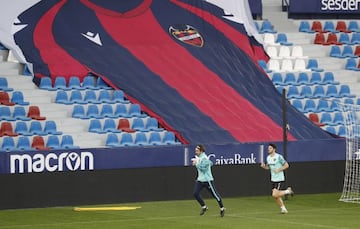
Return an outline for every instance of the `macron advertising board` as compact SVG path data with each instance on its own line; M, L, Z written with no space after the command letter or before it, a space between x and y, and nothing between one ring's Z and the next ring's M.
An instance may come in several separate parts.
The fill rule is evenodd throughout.
M289 9L289 13L314 14L360 14L360 0L290 0Z
M191 160L195 155L194 153L195 145L179 145L177 146L151 147L107 148L62 150L50 151L12 152L5 152L0 154L0 174L15 174L34 173L53 172L76 171L86 171L110 169L135 168L158 167L183 166L191 166ZM267 143L247 143L245 144L205 145L207 156L211 159L215 166L230 165L242 165L257 164L266 160L267 150ZM287 151L285 157L289 162L326 161L341 160L345 160L345 141L340 139L338 140L310 141L302 141L288 142ZM277 152L284 155L282 143L276 143L278 146Z

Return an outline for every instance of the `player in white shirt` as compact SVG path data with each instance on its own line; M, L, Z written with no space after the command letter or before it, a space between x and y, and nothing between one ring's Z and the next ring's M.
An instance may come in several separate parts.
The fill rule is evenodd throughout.
M287 194L293 195L294 193L290 186L286 190L282 190L282 186L283 186L285 181L284 170L288 169L289 165L282 155L277 153L276 150L276 145L272 143L271 142L268 146L268 155L266 159L266 164L261 162L261 166L263 169L270 170L271 175L272 191L272 196L275 200L277 204L280 208L281 209L281 213L284 214L288 213L288 212L283 202L282 197Z

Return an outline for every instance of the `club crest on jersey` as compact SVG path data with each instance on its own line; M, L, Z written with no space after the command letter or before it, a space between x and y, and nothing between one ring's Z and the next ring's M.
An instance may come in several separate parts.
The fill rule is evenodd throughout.
M203 37L201 35L195 28L189 25L175 25L169 27L169 33L178 40L184 43L194 46L198 47L202 47L204 43Z

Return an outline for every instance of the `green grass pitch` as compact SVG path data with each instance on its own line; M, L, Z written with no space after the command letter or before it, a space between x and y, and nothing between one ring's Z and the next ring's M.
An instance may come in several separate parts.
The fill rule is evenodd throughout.
M206 199L209 209L204 216L199 216L200 208L195 200L150 202L106 205L62 207L30 209L6 210L0 210L0 229L71 229L93 229L98 228L111 229L115 228L134 229L152 228L157 229L161 228L172 229L187 229L194 228L198 229L227 228L260 228L264 229L279 228L323 228L335 229L342 228L360 228L360 204L346 203L338 201L340 194L335 192L328 194L318 194L296 195L285 201L289 213L284 215L280 214L280 210L270 196L224 198L223 201L227 210L224 218L219 217L219 209L214 199ZM97 208L106 207L108 210L74 211L74 207L89 208ZM129 206L129 210L110 210Z

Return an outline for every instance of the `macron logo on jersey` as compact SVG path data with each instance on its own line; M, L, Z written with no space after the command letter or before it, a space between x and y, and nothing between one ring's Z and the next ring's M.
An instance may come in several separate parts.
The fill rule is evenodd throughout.
M99 33L97 33L95 34L89 31L86 34L82 33L83 36L89 40L95 43L100 46L102 46L102 43L100 38Z

